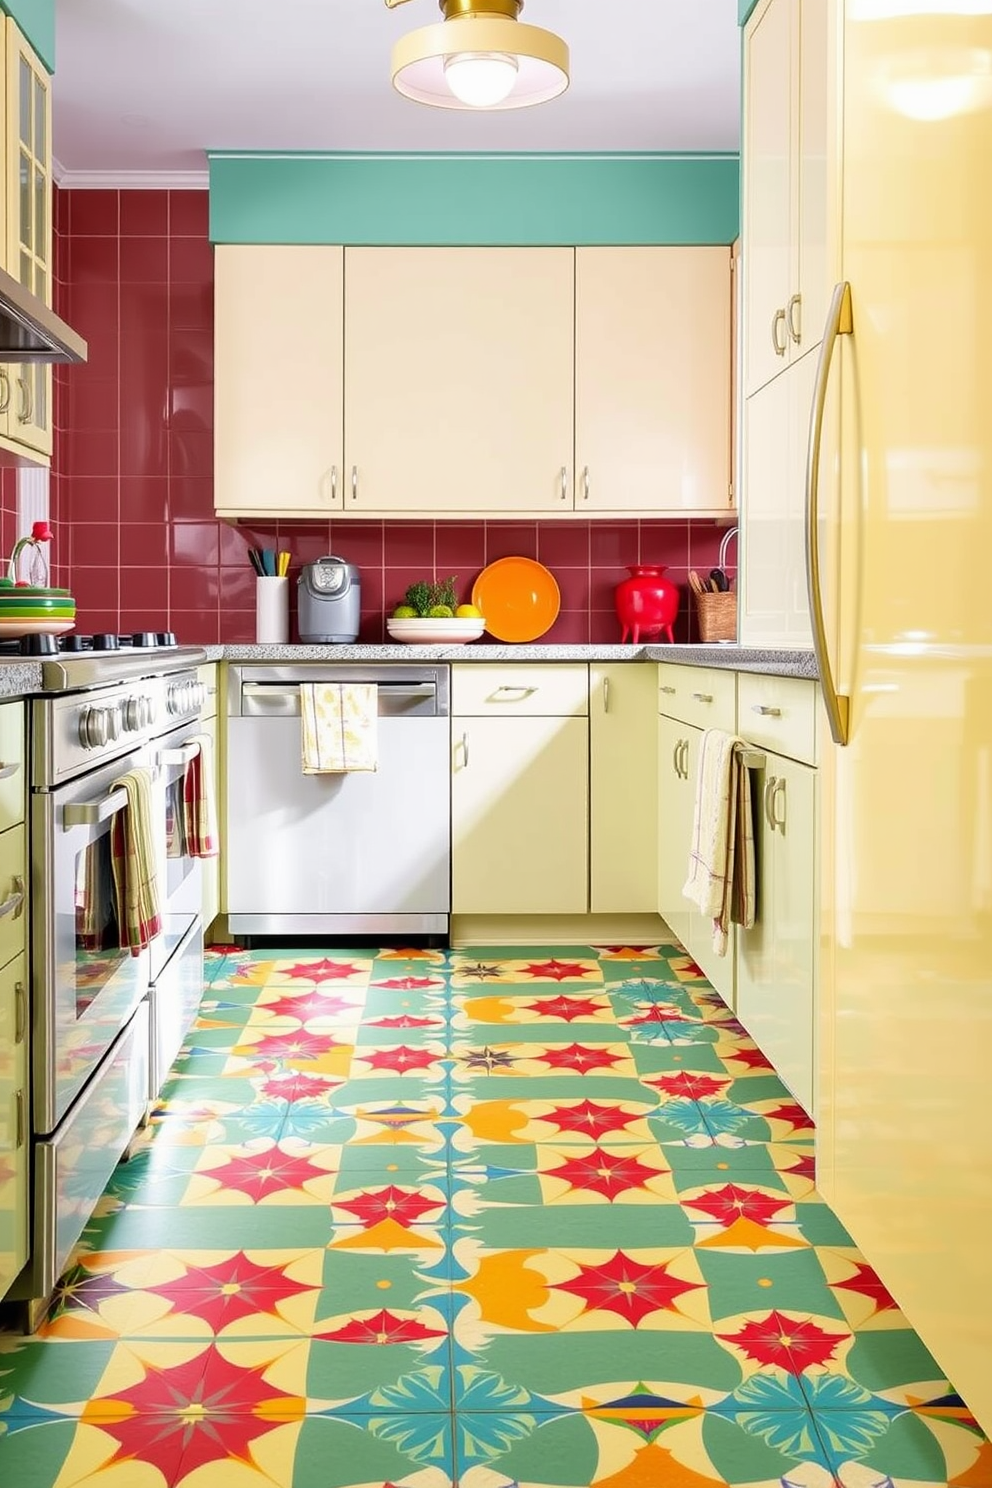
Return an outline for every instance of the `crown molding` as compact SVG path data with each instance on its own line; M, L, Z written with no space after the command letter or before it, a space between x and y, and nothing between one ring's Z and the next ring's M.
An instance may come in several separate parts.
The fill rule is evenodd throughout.
M207 170L175 171L121 171L67 170L57 161L53 160L53 180L60 189L163 190L207 190L209 186L209 174Z

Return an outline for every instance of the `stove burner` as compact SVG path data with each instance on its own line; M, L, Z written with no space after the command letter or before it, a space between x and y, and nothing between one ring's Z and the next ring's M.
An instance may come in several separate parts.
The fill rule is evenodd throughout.
M56 636L52 634L41 633L27 635L21 638L19 644L19 650L20 654L33 657L58 655L58 645Z
M63 652L80 652L87 649L87 637L76 633L70 633L59 638L58 645L58 649Z
M157 635L157 642L159 646L168 647L177 647L177 640L174 632L159 632Z
M92 640L92 649L95 651L108 651L120 649L120 639L117 635L109 633L98 633L93 635Z
M160 643L158 634L154 632L136 632L131 635L130 640L131 646L135 648L150 648L158 646Z

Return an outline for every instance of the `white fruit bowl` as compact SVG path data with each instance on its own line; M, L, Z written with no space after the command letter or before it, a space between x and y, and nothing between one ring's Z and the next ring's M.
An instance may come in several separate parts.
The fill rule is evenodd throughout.
M387 618L386 623L387 632L391 639L404 644L417 645L448 645L465 643L479 638L484 633L485 621L481 618Z

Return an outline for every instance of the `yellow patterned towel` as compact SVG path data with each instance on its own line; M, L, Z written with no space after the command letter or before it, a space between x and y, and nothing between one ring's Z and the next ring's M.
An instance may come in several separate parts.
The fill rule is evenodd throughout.
M301 683L300 688L301 707L302 767L304 774L359 772L375 772L378 766L377 746L378 690L376 684L352 683Z

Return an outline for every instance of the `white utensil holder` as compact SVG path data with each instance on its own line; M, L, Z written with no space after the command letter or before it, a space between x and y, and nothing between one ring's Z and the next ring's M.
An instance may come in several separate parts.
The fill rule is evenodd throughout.
M283 644L289 641L289 577L257 576L256 581L256 642L260 644Z

